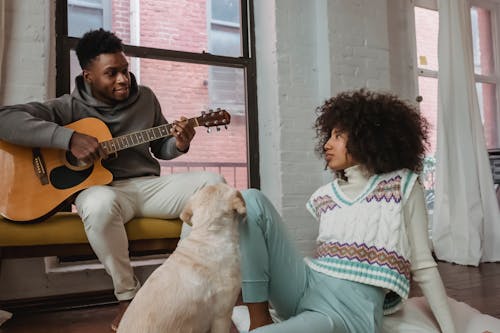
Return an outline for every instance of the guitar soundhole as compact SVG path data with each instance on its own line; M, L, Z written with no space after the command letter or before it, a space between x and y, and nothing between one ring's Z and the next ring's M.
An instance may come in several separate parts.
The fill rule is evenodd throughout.
M80 160L75 157L70 151L66 151L65 156L66 156L66 160L69 164L69 166L73 166L77 168L83 168L88 166L89 165Z
M93 170L93 164L91 167L83 170L75 171L63 166L58 167L53 169L50 173L50 181L53 186L58 189L67 189L75 186L81 183L89 177Z

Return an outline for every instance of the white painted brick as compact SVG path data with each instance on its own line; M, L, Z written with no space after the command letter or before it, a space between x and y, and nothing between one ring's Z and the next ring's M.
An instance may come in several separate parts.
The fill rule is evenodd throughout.
M307 241L313 243L314 243L318 235L319 225L318 221L314 220L311 216L308 219L304 221L304 224L299 227L295 228L295 233L297 241Z
M43 0L6 1L6 46L4 56L4 65L2 99L3 104L11 104L44 99L48 96L48 85L53 83L46 79L49 54L46 54L48 49L48 39L47 29L49 29L46 7L49 3Z
M316 245L314 241L311 241L299 240L296 242L298 250L302 255L303 256L312 256L314 252Z
M39 15L43 15L45 11L45 7L47 3L45 0L19 0L15 1L6 1L6 11L23 17L27 17L30 19Z
M380 79L381 75L381 71L377 68L376 67L365 64L364 66L360 67L359 72L354 76L359 77L360 77L366 80L371 79Z
M39 96L45 96L47 90L45 86L35 86L26 84L22 85L5 85L3 93L5 97L4 97L3 101L5 105L10 105L14 104L32 102L32 101L41 100Z
M330 47L333 55L330 66L334 74L332 78L332 93L366 86L370 79L370 84L383 87L389 87L389 76L382 73L388 72L389 54L389 49L387 25L387 7L386 0L373 0L345 1L337 1L329 2L328 11L332 21L334 33L330 35Z
M387 58L388 56L388 49L386 48L363 47L358 47L357 46L353 47L353 53L354 57L368 58L372 58L376 59L381 58Z
M335 74L346 75L351 76L355 76L355 75L359 68L358 66L354 66L349 64L340 64L333 69L333 70Z
M284 133L283 140L282 148L285 150L288 149L297 151L302 151L306 152L313 149L313 145L311 144L310 140L305 139L303 134L299 132L295 133L290 133L286 132L288 133ZM296 161L299 163L302 161Z
M354 33L354 31L350 31L348 32L344 31L341 33L335 33L331 35L332 39L338 41L338 45L330 44L331 49L333 54L343 54L342 50L346 47L351 46L366 46L366 39L362 33Z

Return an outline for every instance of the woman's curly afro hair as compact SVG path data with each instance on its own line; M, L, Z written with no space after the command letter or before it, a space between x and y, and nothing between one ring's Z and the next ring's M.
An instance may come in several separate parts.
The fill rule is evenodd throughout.
M317 117L314 126L318 140L316 147L316 151L322 158L325 152L324 145L330 139L332 129L336 129L348 134L347 150L358 163L362 165L371 173L379 174L406 168L418 173L422 170L422 164L428 141L429 123L415 108L389 93L377 93L362 89L349 92L344 92L328 100L321 106L316 109Z

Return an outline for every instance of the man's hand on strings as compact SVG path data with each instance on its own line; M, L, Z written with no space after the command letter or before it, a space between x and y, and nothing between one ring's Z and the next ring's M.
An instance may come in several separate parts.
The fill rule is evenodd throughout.
M69 147L70 151L77 159L86 164L91 164L95 161L99 159L104 159L108 157L101 145L95 137L91 136L81 133L75 131L72 136L70 140Z
M186 117L181 117L179 121L174 121L173 125L171 129L171 133L176 139L176 146L179 151L184 152L188 150L191 141L194 137L196 132L193 126L191 125Z

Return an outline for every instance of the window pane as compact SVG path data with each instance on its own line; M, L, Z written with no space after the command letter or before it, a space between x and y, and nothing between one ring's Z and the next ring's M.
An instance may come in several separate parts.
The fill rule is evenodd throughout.
M111 9L109 27L105 27L106 19L103 19L103 11L94 9L90 4L88 9L77 7L84 12L77 15L68 16L68 27L69 35L75 37L82 37L82 32L90 30L79 28L88 21L91 28L103 27L111 30L119 36L125 44L199 53L204 52L210 52L217 55L236 56L241 56L241 32L239 0L213 0L209 6L210 1L202 0L127 0L102 0L104 6ZM209 47L213 27L212 26L211 19L222 20L218 23L232 27L230 39L237 39L231 42L231 47L211 51ZM85 14L85 18L76 19ZM68 4L68 14L71 8Z
M487 148L490 149L500 148L499 140L498 125L497 99L496 94L496 85L492 84L484 83L476 83L476 87L477 91L482 120Z
M81 37L84 33L90 30L105 26L104 25L103 18L103 10L100 8L93 8L68 4L68 22L72 22L68 26L68 35L73 36Z
M417 48L417 62L419 68L433 70L438 70L438 54L437 50L438 44L438 38L439 20L437 11L416 7L415 8L415 24Z
M492 29L491 14L490 10L478 7L472 7L471 10L472 35L473 39L473 44L474 66L476 74L489 75L494 74L493 46L492 37Z
M432 217L434 205L435 193L435 171L436 161L435 157L437 138L437 110L438 80L435 78L423 77L419 77L419 93L423 98L423 99L419 106L421 112L429 122L431 126L430 131L430 146L428 151L424 160L424 166L421 177L423 184L427 209L429 216L429 236L431 235L432 225Z
M214 107L226 109L231 109L231 113L235 115L244 115L245 111L244 73L241 69L220 67L216 66L211 66L209 74L209 79L208 83L210 104Z
M214 127L209 134L206 128L196 127L196 135L188 153L171 161L160 161L163 174L187 171L206 170L222 174L230 185L243 189L248 187L247 166L247 144L244 72L242 69L146 59L142 59L130 57L131 70L136 76L140 83L149 87L154 91L159 101L166 119L171 122L183 116L190 118L200 116L201 111L219 108L225 108L231 115L231 123L226 131L222 126L220 133ZM80 71L75 53L72 51L72 80ZM214 79L213 73L221 74Z
M419 91L419 95L423 97L422 101L419 105L420 111L429 122L431 126L430 137L430 146L428 151L428 155L434 155L436 150L437 136L437 111L438 81L436 78L422 77L418 77Z
M212 20L224 21L239 24L240 20L240 0L211 0L212 14Z
M240 44L240 39L239 28L212 23L211 28L209 42L209 52L214 54L237 57L241 55Z
M81 73L82 71L77 58L76 53L74 50L70 50L70 75L71 79L70 84L70 89L71 93L74 90L75 86L75 77Z

